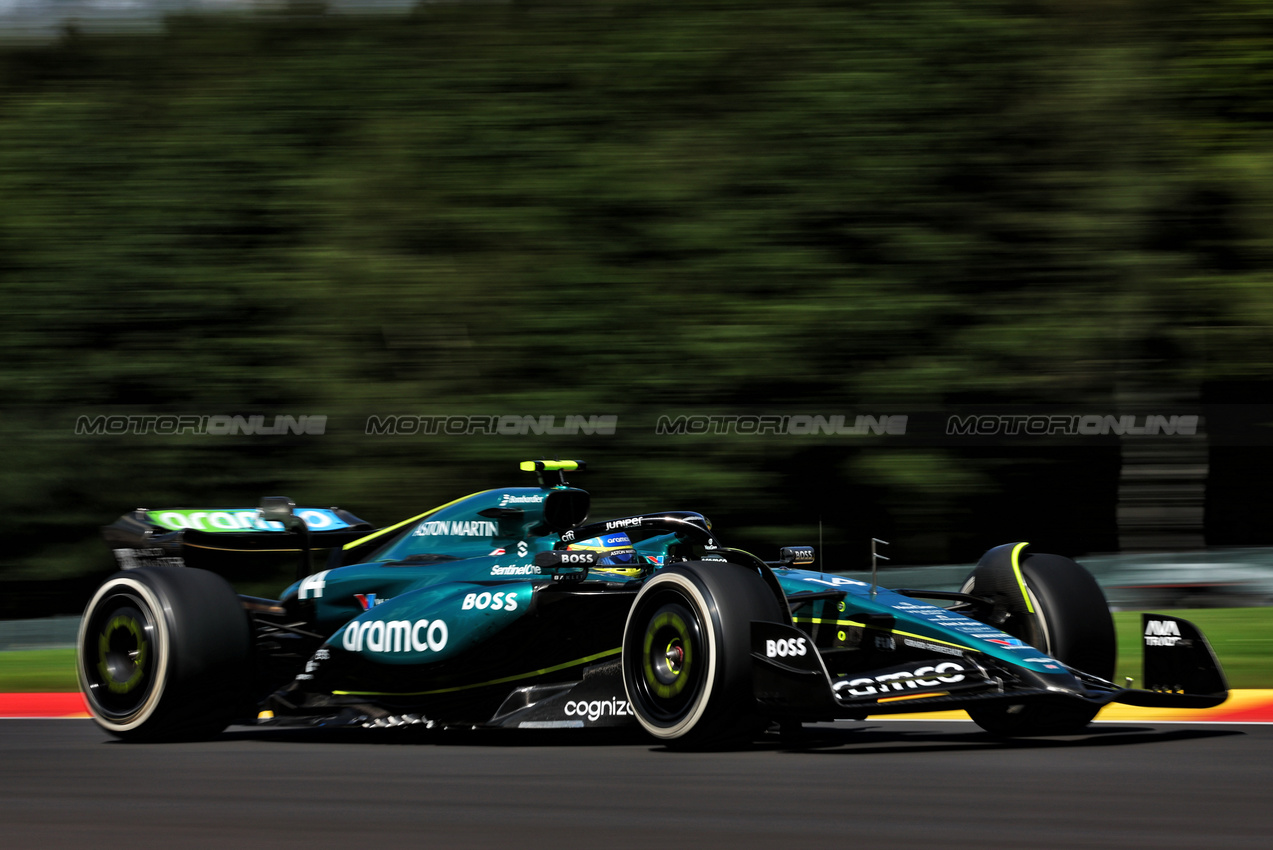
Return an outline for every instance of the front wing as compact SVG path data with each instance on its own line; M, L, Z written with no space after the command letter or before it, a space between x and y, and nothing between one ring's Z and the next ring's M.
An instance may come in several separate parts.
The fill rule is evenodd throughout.
M1222 704L1228 697L1227 684L1215 656L1202 634L1191 622L1172 616L1145 614L1144 619L1144 689L1123 688L1070 667L1048 674L1011 664L973 650L943 654L907 663L881 666L876 659L871 666L832 675L823 654L807 633L789 625L755 621L750 625L754 696L763 713L776 719L811 721L967 708L990 703L1083 702L1097 707L1113 702L1155 707L1206 708ZM843 659L836 659L835 668L844 669Z

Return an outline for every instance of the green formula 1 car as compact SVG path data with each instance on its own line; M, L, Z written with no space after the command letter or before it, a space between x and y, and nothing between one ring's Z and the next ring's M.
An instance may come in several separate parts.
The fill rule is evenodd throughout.
M590 496L563 479L580 461L530 461L521 466L539 475L538 485L478 492L379 530L341 509L297 508L284 497L266 498L259 509L136 510L103 530L123 570L104 582L88 605L79 634L78 675L91 712L102 728L123 739L162 740L216 735L230 723L572 729L637 725L668 745L691 747L743 740L770 726L941 709L965 709L985 730L1004 735L1058 734L1079 731L1107 703L1203 708L1224 702L1228 687L1206 639L1185 619L1147 615L1144 624L1144 690L1113 685L1116 639L1108 607L1094 578L1075 562L1013 543L987 551L959 593L883 588L806 567L815 561L811 547L788 547L772 562L722 544L706 517L691 511L663 511L588 523ZM277 600L238 596L217 568L270 552L298 558L298 579ZM326 568L312 573L309 565L315 550L329 551Z

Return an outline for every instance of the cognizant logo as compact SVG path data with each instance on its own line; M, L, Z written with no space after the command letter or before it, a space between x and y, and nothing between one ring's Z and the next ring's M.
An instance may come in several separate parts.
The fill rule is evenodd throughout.
M631 716L630 706L627 701L614 698L606 700L597 700L587 701L583 700L566 702L564 709L566 715L584 717L591 721L596 721L605 715L618 716Z

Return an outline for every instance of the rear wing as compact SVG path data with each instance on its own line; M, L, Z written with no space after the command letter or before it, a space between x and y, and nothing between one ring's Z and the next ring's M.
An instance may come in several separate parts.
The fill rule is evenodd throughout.
M340 508L297 507L281 496L264 499L262 508L147 509L138 507L100 530L119 567L125 570L146 566L190 566L223 573L228 569L237 572L253 564L277 563L288 558L299 564L297 572L308 574L309 553L316 549L336 549L373 531L373 525Z

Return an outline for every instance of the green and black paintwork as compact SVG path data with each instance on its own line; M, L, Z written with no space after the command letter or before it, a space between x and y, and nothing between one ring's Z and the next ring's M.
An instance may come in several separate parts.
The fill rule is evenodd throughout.
M289 712L330 711L332 706L358 706L363 713L415 714L449 723L547 724L559 718L563 725L611 725L631 722L626 710L608 711L593 718L565 718L561 707L582 698L625 702L618 663L626 615L646 573L673 558L691 558L694 545L683 537L708 537L706 519L695 513L670 512L599 524L579 537L579 523L586 518L588 497L585 491L560 486L509 488L476 493L390 529L350 543L339 554L361 562L330 568L297 582L284 593L279 605L313 632L326 638L297 677L271 697L269 704L277 717ZM581 541L617 529L641 525L656 533L632 545L649 571L561 568L548 575L536 563L536 556L567 546L562 537Z
M759 712L770 719L804 721L1033 701L1217 705L1228 693L1202 636L1179 647L1189 658L1166 666L1187 681L1149 683L1151 691L1130 691L1050 657L1021 638L999 596L1025 594L1019 563L1025 544L997 548L982 559L1019 582L963 594L896 592L785 562L767 562L721 545L704 516L679 510L586 524L589 495L541 473L540 486L480 491L378 531L341 509L295 509L322 527L302 531L252 520L250 510L134 511L106 530L108 541L129 558L173 561L196 554L208 566L210 553L229 559L247 551L280 550L329 549L327 568L301 577L276 600L242 598L255 627L257 708L264 722L478 725L544 728L634 724L621 670L625 623L637 594L651 576L675 564L729 561L760 576L779 602L779 621L751 623L752 688ZM641 570L556 564L552 555L591 538L621 530L632 535ZM1187 678L1195 667L1209 690L1199 693ZM944 609L920 600L926 596L954 604Z

